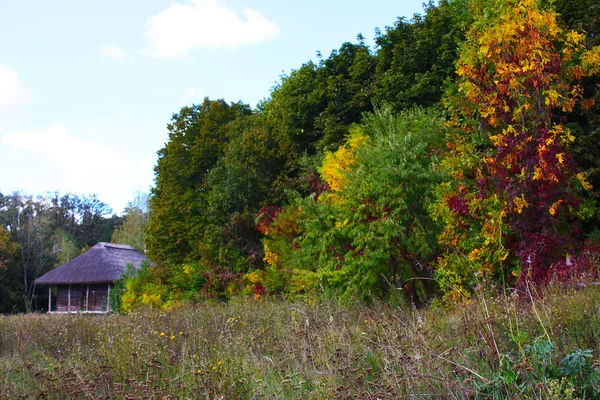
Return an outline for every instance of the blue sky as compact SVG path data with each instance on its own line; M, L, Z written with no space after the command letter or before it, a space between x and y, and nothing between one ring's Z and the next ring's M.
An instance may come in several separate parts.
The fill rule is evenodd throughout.
M357 34L362 33L372 45L375 27L392 26L399 16L409 16L422 11L421 0L381 1L374 3L352 0L341 2L306 0L295 2L268 0L150 0L138 1L25 0L0 2L0 193L22 191L28 194L42 194L48 191L81 194L95 194L119 213L138 191L148 191L153 182L156 153L167 140L166 124L181 107L202 101L205 96L248 103L252 106L266 97L281 75L316 57L317 50L325 56L346 41L354 42Z

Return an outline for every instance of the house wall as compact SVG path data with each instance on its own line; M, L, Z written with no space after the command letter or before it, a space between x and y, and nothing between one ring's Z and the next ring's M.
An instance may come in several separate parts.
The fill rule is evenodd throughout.
M60 312L73 311L85 310L85 294L86 286L82 286L70 285L70 289L68 285L62 285L57 287L57 297L56 308L55 310ZM69 288L70 290L70 305L69 302Z
M89 290L88 311L107 311L108 291L108 287L107 283L102 285L89 285Z
M57 286L56 306L52 310L58 312L94 311L98 312L107 311L108 295L109 291L108 284L99 284L97 285L61 285ZM69 301L69 293L70 295L70 304Z

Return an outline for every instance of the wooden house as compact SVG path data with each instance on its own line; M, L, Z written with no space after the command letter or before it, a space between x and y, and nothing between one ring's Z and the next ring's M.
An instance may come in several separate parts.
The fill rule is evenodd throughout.
M100 242L83 254L47 273L36 280L36 285L49 286L49 298L48 311L58 313L104 313L109 311L109 305L110 291L114 281L119 279L129 265L138 270L145 256L131 246ZM56 297L53 303L52 287L56 287Z

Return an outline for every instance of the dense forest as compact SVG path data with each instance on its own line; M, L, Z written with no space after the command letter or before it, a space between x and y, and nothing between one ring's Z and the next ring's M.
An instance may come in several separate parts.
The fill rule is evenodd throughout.
M422 15L398 18L393 25L377 31L373 50L359 33L356 41L344 43L326 58L320 55L284 76L255 110L242 102L208 99L177 111L168 125L169 139L159 153L147 209L139 201L128 208L124 218L109 217L105 206L95 198L69 196L34 199L17 194L0 197L0 313L31 309L34 293L31 280L95 243L112 239L145 250L150 262L136 276L127 278L122 287L123 312L144 304L168 308L212 298L227 299L235 295L296 297L317 295L365 299L407 299L418 306L435 296L446 301L466 301L476 286L545 284L595 278L600 257L598 190L600 186L600 112L597 104L600 64L598 44L600 1L556 1L443 0L426 4Z

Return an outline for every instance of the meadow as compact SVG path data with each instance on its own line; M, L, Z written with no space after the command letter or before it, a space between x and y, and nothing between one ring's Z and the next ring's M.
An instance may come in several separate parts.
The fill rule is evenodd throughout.
M149 308L125 315L52 315L28 314L0 317L0 398L97 399L171 398L230 399L349 399L436 398L459 399L482 398L597 398L600 380L597 370L600 324L600 292L595 286L582 289L554 288L544 293L480 294L469 304L446 308L436 305L417 309L405 305L375 304L341 304L337 301L299 302L236 299L230 302L189 305L167 312Z

